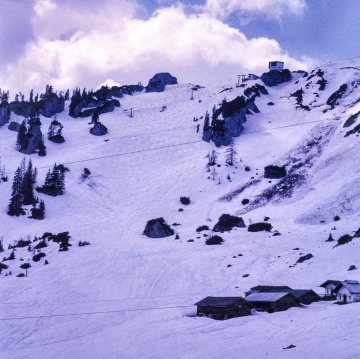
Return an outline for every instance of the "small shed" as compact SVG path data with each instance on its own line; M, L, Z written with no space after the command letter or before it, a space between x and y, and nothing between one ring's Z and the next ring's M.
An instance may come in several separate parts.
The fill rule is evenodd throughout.
M255 308L242 297L211 297L209 296L200 301L194 304L197 306L197 316L205 315L213 319L221 320L233 318L238 317L251 315L251 310Z
M279 286L261 285L257 285L259 286L252 287L249 291L245 292L245 296L247 297L249 295L253 293L258 293L262 292L263 293L282 292L289 292L293 289L287 286Z
M336 293L336 302L344 304L356 302L360 302L360 282L356 280L346 280L339 283L334 290L334 293Z
M321 298L317 293L310 289L295 289L290 292L293 296L299 300L301 304L305 304L308 305L314 302L320 301L322 299Z
M269 62L269 71L279 71L283 70L284 66L284 62L278 61L273 61Z
M337 280L328 280L326 281L319 286L322 287L326 290L325 291L324 300L332 300L336 299L336 295L334 292L334 290L338 284L342 283L341 282Z
M254 306L257 311L266 311L270 313L281 311L285 311L292 307L301 307L300 301L296 298L291 293L285 292L275 292L269 293L260 292L258 293L253 293L247 296L246 300Z

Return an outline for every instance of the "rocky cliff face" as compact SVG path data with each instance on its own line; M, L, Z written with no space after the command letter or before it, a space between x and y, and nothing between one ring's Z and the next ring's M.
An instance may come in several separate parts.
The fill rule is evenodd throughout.
M145 89L146 92L162 92L166 89L165 88L166 85L170 85L177 84L177 78L173 76L169 73L157 73L150 79L148 85Z
M262 74L261 79L263 81L265 85L271 87L276 86L282 83L287 82L291 80L291 72L287 69L286 69L279 71L275 70Z

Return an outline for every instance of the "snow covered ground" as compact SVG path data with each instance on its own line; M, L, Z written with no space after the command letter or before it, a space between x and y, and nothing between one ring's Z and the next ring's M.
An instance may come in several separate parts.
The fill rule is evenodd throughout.
M334 248L335 242L325 242L331 232L336 241L342 234L351 234L360 227L359 140L356 134L344 137L346 131L354 127L344 129L343 124L349 116L359 111L360 59L322 66L327 84L324 91L319 91L316 76L311 81L295 73L292 81L269 89L269 95L255 99L261 114L249 116L243 133L235 141L239 161L234 168L225 165L225 150L201 140L203 120L195 121L224 99L231 100L245 91L231 82L211 85L194 92L194 100L190 100L192 86L188 84L168 86L164 93L140 93L120 99L121 107L99 118L110 130L106 136L96 137L89 134L89 119L72 119L65 111L56 117L64 126L65 143L57 144L46 141L47 157L31 156L33 163L39 170L38 185L43 183L48 168L59 162L67 166L65 195L54 198L39 194L46 204L46 218L42 221L21 217L11 217L6 214L13 174L24 156L15 150L16 134L5 127L0 129L0 156L9 174L9 181L0 184L0 224L5 247L22 237L70 231L73 245L69 252L58 252L58 245L52 242L46 250L48 265L33 263L26 278L18 278L20 264L31 260L32 255L26 248L17 250L11 276L0 275L0 358L241 358L360 358L358 322L360 304L339 306L324 302L269 315L263 314L224 321L195 317L196 307L192 304L209 295L240 296L253 285L288 285L295 288L311 288L319 292L318 286L327 279L360 279L359 270L348 272L349 265L359 266L360 244L356 238L348 244ZM257 208L241 204L244 198L252 199L279 181L263 179L265 165L293 163L294 159L304 162L305 183L295 188L291 198L277 198ZM245 228L221 234L225 242L220 246L206 246L204 235L195 231L201 225L213 226L222 213L240 214L247 224L263 221L265 215L281 236L266 232L251 233ZM162 216L170 224L179 223L173 227L180 238L151 239L142 235L146 221ZM331 111L325 101L344 83L348 84L346 94ZM215 176L207 170L207 155L213 148L219 153ZM303 104L310 106L311 112L296 108L296 99L288 96L301 88L305 90ZM313 254L310 260L293 266L300 255ZM191 197L190 206L180 205L179 196ZM253 179L258 181L237 195L238 189ZM92 172L87 180L80 178L85 166ZM51 119L42 118L42 132L46 132ZM77 247L79 240L91 242L91 246ZM316 147L309 143L317 137ZM333 222L337 214L342 220ZM128 117L132 107L134 117ZM200 122L200 133L195 131Z

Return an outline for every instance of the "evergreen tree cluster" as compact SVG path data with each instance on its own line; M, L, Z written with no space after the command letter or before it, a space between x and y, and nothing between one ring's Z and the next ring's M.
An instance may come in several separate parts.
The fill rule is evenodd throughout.
M28 161L27 166L24 158L20 165L15 172L14 178L12 186L12 192L8 209L8 215L13 216L18 216L26 214L22 206L32 205L31 213L32 213L31 218L39 219L43 219L45 214L45 205L43 201L38 199L34 194L33 187L36 182L37 174L38 173L36 167L33 167L31 159Z
M46 175L45 182L43 186L39 187L36 188L37 191L48 195L53 196L63 195L65 188L65 174L66 168L62 165L57 165L55 164L52 170L49 169L47 174Z
M8 102L9 96L9 91L5 91L5 90L3 91L0 87L0 104L4 102Z

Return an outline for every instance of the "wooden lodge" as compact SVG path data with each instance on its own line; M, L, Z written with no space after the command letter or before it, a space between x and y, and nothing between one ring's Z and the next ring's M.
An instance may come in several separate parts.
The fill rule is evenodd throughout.
M253 308L253 306L249 303L242 297L210 297L210 296L194 304L197 306L197 316L206 316L215 319L221 320L244 316L250 315Z
M249 294L246 298L247 301L254 306L257 311L265 311L271 313L280 311L284 311L292 307L301 307L300 300L296 298L293 294L286 292L260 292Z
M301 304L309 305L310 304L321 300L321 298L317 293L312 290L306 289L293 289L290 293L296 298L299 300Z
M245 296L247 296L253 293L261 293L259 292L265 293L270 292L268 293L275 292L288 292L292 290L293 289L287 286L277 286L261 285L257 285L259 286L252 287L249 291L245 292Z

